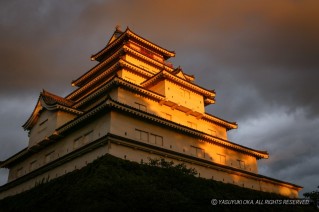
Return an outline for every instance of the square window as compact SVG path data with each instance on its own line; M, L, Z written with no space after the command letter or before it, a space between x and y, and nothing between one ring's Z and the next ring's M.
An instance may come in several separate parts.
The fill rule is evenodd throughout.
M238 160L239 166L240 168L245 169L245 162L241 160Z
M148 133L143 131L141 131L140 134L140 140L144 141L148 141Z
M163 137L161 136L156 136L156 144L160 146L163 146Z
M30 171L33 171L36 167L36 162L38 161L35 160L31 162L30 165Z
M86 133L83 138L83 144L85 144L89 143L93 141L93 131L89 131L91 132Z
M147 112L147 106L143 104L136 102L135 101L135 105L137 109Z
M156 136L154 134L150 134L150 140L149 140L151 144L156 144Z
M214 136L218 135L216 133L216 130L210 129L208 129L210 135Z
M218 154L219 158L219 162L223 164L226 164L226 156L224 155Z

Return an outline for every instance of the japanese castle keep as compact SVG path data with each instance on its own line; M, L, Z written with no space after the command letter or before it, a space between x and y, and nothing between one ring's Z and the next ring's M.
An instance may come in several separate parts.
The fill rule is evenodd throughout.
M227 139L227 131L238 128L236 123L227 121L205 112L205 106L215 103L215 92L197 85L194 81L195 77L186 73L180 67L176 68L167 61L170 57L175 57L175 53L159 46L152 42L138 35L128 28L124 32L117 28L104 48L90 57L99 63L71 83L77 88L64 98L44 90L40 94L33 112L22 127L29 132L29 142L26 148L0 163L1 167L9 169L8 183L0 187L0 198L17 194L33 187L44 179L49 180L83 167L102 155L108 154L124 159L139 162L143 161L147 162L149 158L160 158L177 163L184 163L189 167L195 168L201 177L215 180L257 190L276 193L290 197L298 197L298 192L302 187L258 174L257 160L269 158L268 152L252 149L232 142Z

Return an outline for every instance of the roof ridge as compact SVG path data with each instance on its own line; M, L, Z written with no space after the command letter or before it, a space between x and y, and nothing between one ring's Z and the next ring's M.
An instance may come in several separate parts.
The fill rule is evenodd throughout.
M47 91L44 88L40 95L40 99L42 97L43 100L47 103L52 104L57 103L61 104L65 106L71 107L74 103L73 101L60 96Z

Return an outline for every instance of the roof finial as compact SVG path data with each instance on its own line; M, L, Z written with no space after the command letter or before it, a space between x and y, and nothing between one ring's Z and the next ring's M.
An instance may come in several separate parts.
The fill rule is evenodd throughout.
M116 27L116 31L121 31L121 25L117 24Z

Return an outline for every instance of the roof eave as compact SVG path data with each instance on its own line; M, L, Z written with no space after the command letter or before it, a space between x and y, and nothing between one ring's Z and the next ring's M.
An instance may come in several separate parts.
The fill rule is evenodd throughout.
M125 39L126 38L133 37L138 40L144 43L145 44L150 46L163 54L165 60L169 59L171 57L175 57L175 53L176 52L167 50L157 45L138 35L132 31L127 27L125 31L117 38L112 42L107 44L106 47L105 47L97 53L92 55L91 58L91 60L95 60L99 62L101 62L101 59L106 51L111 48L113 47L121 41Z
M0 168L8 168L13 167L9 165L11 165L18 159L25 155L27 152L28 154L28 148L25 148L23 149L17 153L13 155L7 159L3 161L1 161L0 166Z

